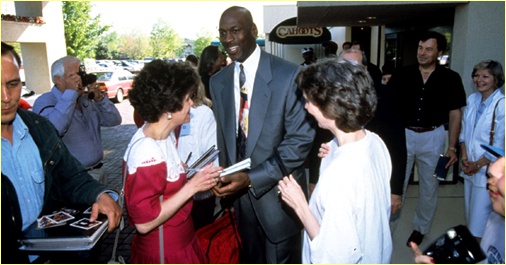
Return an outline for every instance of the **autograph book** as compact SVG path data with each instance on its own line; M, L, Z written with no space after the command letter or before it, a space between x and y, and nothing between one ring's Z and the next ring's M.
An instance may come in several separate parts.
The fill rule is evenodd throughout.
M437 180L442 181L446 180L447 175L448 171L448 168L445 168L446 164L449 162L450 158L442 155L440 155L440 156L437 163L434 174L433 175Z
M20 250L33 251L66 251L89 250L94 246L107 229L108 225L107 215L100 214L95 222L90 222L89 218L91 215L91 209L87 209L83 211L67 208L62 208L61 210L45 215L38 219L23 232L23 238L19 240L21 244Z

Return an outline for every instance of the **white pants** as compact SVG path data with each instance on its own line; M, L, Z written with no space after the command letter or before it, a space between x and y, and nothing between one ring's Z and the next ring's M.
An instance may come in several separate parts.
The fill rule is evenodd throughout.
M447 133L443 126L441 126L432 131L421 133L417 133L405 128L407 153L407 160L406 173L403 190L403 196L402 200L404 205L405 199L405 195L414 163L416 163L418 169L419 183L419 199L413 220L413 229L418 231L424 235L429 233L437 207L439 181L433 175L439 157L444 151ZM395 229L401 212L400 210L396 214L392 215L390 225L392 233Z
M484 187L479 187L472 184L471 181L464 180L465 196L464 195L465 203L465 212L466 222L469 229L472 235L476 237L483 237L485 229L489 216L492 211L492 206L488 190ZM477 177L486 177L480 174L474 176Z

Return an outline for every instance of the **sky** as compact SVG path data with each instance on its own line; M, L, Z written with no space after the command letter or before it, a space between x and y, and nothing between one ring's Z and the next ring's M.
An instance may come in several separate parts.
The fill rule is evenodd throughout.
M208 32L214 36L218 36L218 23L222 12L229 7L235 5L246 7L252 14L254 20L260 32L262 32L263 26L263 5L296 5L296 1L183 1L160 1L154 2L128 1L124 2L104 1L89 1L93 4L92 15L100 14L102 24L111 25L113 31L120 33L127 33L137 30L144 33L149 34L153 25L160 18L165 21L183 38L196 39L198 34L202 34Z

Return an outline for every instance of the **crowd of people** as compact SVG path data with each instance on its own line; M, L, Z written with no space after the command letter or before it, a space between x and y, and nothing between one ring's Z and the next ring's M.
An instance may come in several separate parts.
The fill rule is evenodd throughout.
M223 50L215 46L207 46L200 55L187 58L187 62L169 63L159 59L149 62L136 76L129 97L138 129L129 142L123 159L125 208L131 225L136 229L131 248L131 263L209 263L196 235L196 230L212 222L217 200L233 207L242 243L240 263L390 263L393 248L392 235L400 216L413 166L417 164L420 190L411 233L405 244L413 250L416 263L435 263L418 248L429 231L436 212L439 181L432 176L440 155L448 157L447 167L461 163L460 175L464 179L466 223L472 235L480 242L489 263L504 263L504 95L500 89L504 84L504 70L498 61L485 60L474 66L471 76L476 91L467 98L460 74L438 64L437 60L446 50L446 38L438 32L428 31L419 36L416 64L396 69L384 67L382 71L368 60L359 42L345 42L339 55L337 42L324 42L325 58L316 59L312 47L302 48L303 63L298 65L265 52L256 43L258 30L248 9L234 5L223 12L218 25L219 37ZM49 254L30 255L20 250L17 240L28 226L63 203L92 205L91 221L101 213L108 215L110 232L119 226L122 210L117 201L119 193L105 187L107 179L104 169L100 127L120 125L121 116L112 102L101 92L96 82L83 85L81 61L69 55L54 62L50 70L54 87L35 101L32 112L20 107L20 58L12 47L2 42L2 231L11 231L10 237L2 237L2 263L61 261L62 257ZM187 178L187 168L214 145L220 150L219 157ZM252 161L250 169L221 176L222 170L248 158ZM202 200L193 199L202 191L214 195ZM307 183L306 166L310 175Z

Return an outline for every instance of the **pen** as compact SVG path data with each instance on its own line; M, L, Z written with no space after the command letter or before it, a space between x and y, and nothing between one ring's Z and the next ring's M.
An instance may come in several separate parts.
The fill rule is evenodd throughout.
M192 152L190 152L185 162L185 164L189 164L188 163L192 155Z

